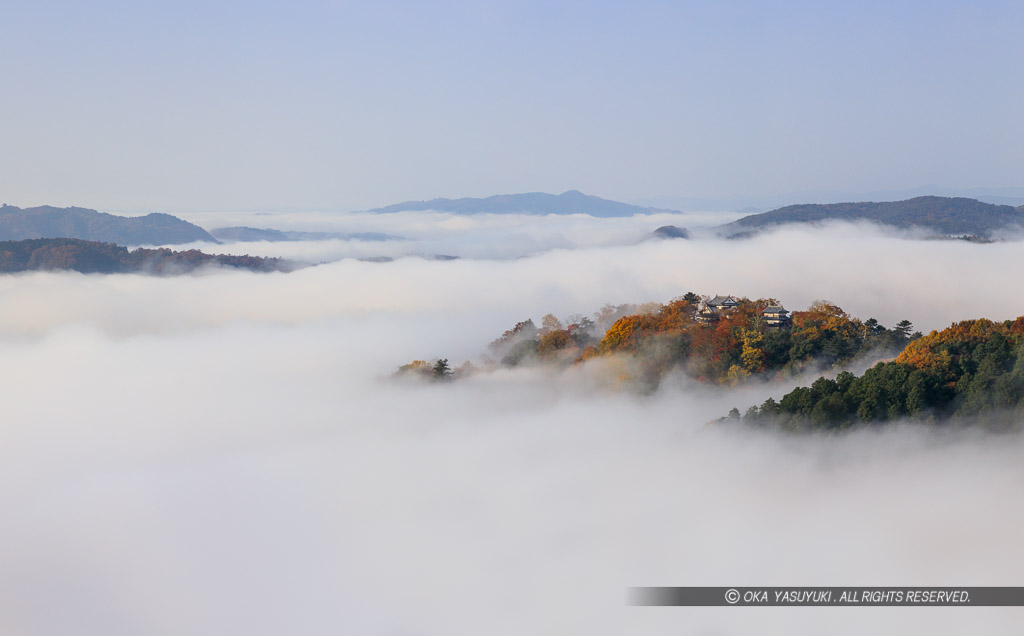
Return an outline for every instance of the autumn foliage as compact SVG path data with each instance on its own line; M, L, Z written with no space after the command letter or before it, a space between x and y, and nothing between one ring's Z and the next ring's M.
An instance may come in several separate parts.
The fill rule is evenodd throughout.
M744 419L753 422L773 421L790 428L843 429L858 423L869 423L905 418L934 423L961 416L985 416L984 422L1003 424L1016 421L1024 410L1024 316L1013 321L997 322L985 319L963 321L910 342L894 361L878 364L859 377L841 372L835 379L819 378L811 386L794 389L778 402L770 399L760 406L749 409Z
M735 299L736 306L714 312L713 321L704 310L709 298L690 293L664 304L604 306L590 317L576 315L562 321L550 313L542 318L539 330L531 319L519 322L490 344L491 362L499 367L514 367L525 364L581 364L598 358L614 358L624 363L622 377L644 389L653 389L674 369L701 381L736 384L751 376L792 373L844 364L870 351L899 352L912 338L908 321L889 331L874 320L862 322L831 303L819 301L803 311L793 312L791 324L770 325L762 313L768 306L780 304L774 299Z

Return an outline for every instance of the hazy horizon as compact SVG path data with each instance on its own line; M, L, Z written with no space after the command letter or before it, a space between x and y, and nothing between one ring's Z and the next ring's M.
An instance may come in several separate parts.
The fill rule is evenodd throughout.
M984 202L1017 207L1024 204L1024 187L961 188L957 189L931 185L878 191L809 190L797 192L744 196L694 197L671 195L641 196L620 202L633 205L689 214L699 212L719 215L757 213L796 204L822 204L865 201L893 201L928 196L973 198ZM136 209L106 209L80 202L57 205L49 202L33 203L0 200L0 204L12 205L23 209L43 206L84 208L121 216L137 216L155 212L175 215L188 220L213 216L246 216L259 226L259 218L251 215L273 215L368 212L376 208L401 203L445 199L454 200L467 198L482 199L497 195L534 194L538 191L524 192L499 192L477 196L424 196L420 198L382 202L364 209L345 209L329 206L307 207L291 205L272 207L251 206L242 208L217 209L207 206L190 209L145 207ZM579 189L569 188L545 193L555 195ZM616 200L591 192L582 193L608 200Z

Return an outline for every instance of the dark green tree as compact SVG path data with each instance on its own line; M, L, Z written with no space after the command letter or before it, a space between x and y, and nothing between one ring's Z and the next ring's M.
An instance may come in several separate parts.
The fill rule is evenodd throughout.
M913 326L911 322L905 319L896 324L893 330L904 340L909 340L912 332Z
M440 381L450 380L453 372L449 364L448 359L439 359L435 364L432 371L432 375L433 379Z

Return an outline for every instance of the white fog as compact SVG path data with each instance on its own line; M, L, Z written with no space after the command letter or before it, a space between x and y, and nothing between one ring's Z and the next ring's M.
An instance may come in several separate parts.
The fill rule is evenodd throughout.
M6 394L0 451L0 631L9 634L566 634L1015 633L1024 619L1021 608L644 608L625 605L625 590L632 585L1013 585L1024 563L1024 510L1014 504L1024 472L1024 441L1016 436L895 426L838 436L799 436L707 424L735 406L743 409L794 384L718 389L674 378L652 396L606 391L585 367L558 374L527 370L501 371L446 385L394 382L389 374L411 359L476 360L492 339L521 319L594 312L605 303L665 301L689 291L776 298L796 310L821 297L889 325L905 317L925 331L971 317L1016 318L1024 280L1018 245L904 240L861 225L781 231L747 241L662 241L608 247L587 231L563 229L568 245L525 258L470 258L479 247L442 235L467 258L444 262L405 257L385 264L346 259L283 275L218 270L180 277L38 273L0 277L0 353ZM292 257L322 245L264 244ZM400 223L383 231L413 233Z

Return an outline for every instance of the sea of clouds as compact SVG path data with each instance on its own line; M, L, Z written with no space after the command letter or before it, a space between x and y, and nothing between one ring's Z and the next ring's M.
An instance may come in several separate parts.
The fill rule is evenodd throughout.
M396 253L396 261L370 264L338 251L329 259L321 243L236 244L328 263L287 274L219 271L169 278L38 273L0 278L0 378L5 389L0 444L0 633L102 635L177 634L565 634L1018 633L1024 608L645 608L625 605L627 585L969 586L1022 584L1024 441L1017 436L896 426L844 435L800 437L708 424L729 410L783 394L793 383L720 390L674 378L652 397L608 390L586 367L558 373L525 369L486 374L444 385L392 381L394 368L415 358L477 359L492 339L521 319L592 312L606 303L665 301L689 291L776 298L794 310L821 298L890 326L904 317L926 332L971 317L1012 318L1024 313L1024 265L1017 243L920 242L863 225L783 230L746 241L638 241L652 229L650 217L605 221L553 219L519 223L473 216L470 230L427 212L345 231L381 231L410 237L411 253L453 252L460 260L436 261ZM311 217L288 227L247 217L230 224L338 232ZM533 238L495 251L503 234Z

